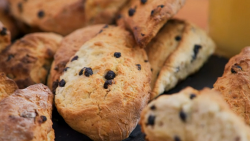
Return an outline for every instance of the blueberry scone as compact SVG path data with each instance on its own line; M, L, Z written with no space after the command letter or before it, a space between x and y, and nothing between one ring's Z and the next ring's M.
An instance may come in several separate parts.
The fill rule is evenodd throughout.
M180 8L184 5L185 1L186 0L130 0L130 2L125 5L120 12L117 22L119 26L124 26L128 29L132 31L139 46L142 47L146 47L146 46L157 33L160 29L167 21L169 19L178 12Z
M141 115L140 126L141 124L142 131L146 134L146 138L150 141L250 141L250 128L245 124L243 120L232 112L227 104L219 94L218 92L211 90L207 88L199 92L191 88L187 88L176 94L172 95L164 95L159 97L151 102L143 111Z
M12 80L7 77L6 77L5 73L1 72L0 73L0 101L5 98L7 97L16 91L18 88L15 82L15 81Z
M214 90L216 90L220 92L229 105L230 107L235 113L244 118L246 123L250 125L250 72L250 47L245 47L247 48L242 49L241 53L231 58L227 64L226 64L223 76L218 78L214 85Z
M54 141L55 137L51 119L52 113L52 107L53 95L47 86L41 84L37 84L29 87L25 89L21 89L16 91L11 95L0 102L0 140L3 141Z
M1 22L0 20L0 54L6 47L7 49L8 44L9 46L11 42L11 36L10 32Z
M162 66L158 76L155 82L151 96L151 99L164 92L169 90L175 86L179 81L185 79L189 75L199 70L204 63L215 50L215 45L211 38L201 29L194 25L190 23L183 21L183 27L182 31L177 31L181 29L180 27L176 26L171 30L175 30L176 34L181 32L181 35L178 37L168 35L168 32L162 33L160 32L158 38L163 38L169 36L173 38L168 40L175 40L178 38L173 44L176 46L172 53L169 54L165 60L164 64ZM156 65L161 61L153 61L154 57L152 54L157 54L160 52L155 52L149 47L148 53L149 55L149 59L154 67ZM159 47L162 52L165 50L167 51L171 50L165 48L172 48L171 43L169 46L167 39L163 42L167 44L159 46L153 47L154 48ZM167 26L163 28L167 28Z
M37 83L45 83L48 72L49 72L51 63L53 59L53 56L58 47L60 42L61 42L62 38L61 36L53 33L32 33L34 34L29 34L18 40L13 44L3 51L0 55L0 71L5 72L8 77L16 81L19 88L24 88L30 85Z
M138 47L130 33L119 27L109 26L101 30L99 34L85 43L70 60L66 66L66 69L61 77L56 90L55 103L58 111L69 125L74 129L88 136L93 140L104 140L117 141L127 138L132 131L136 126L139 120L141 110L145 107L149 100L150 92L150 84L151 76L150 65L147 61L146 63L147 57L145 50Z
M101 29L106 27L109 25L98 24L100 25L94 25L82 28L75 31L70 34L63 39L59 47L54 56L54 61L52 64L49 77L48 80L48 85L50 89L54 92L58 85L59 78L65 69L67 63L70 59L79 49L84 43L95 36L99 33Z
M120 8L120 7L124 5L127 0L9 0L10 4L10 9L13 16L19 20L22 21L32 27L37 27L45 31L55 32L64 35L66 35L77 29L85 26L90 25L101 23L110 23L114 20L116 13Z

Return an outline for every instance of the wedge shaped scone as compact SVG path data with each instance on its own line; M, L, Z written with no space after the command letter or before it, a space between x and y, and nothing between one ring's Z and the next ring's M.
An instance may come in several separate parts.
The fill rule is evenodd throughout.
M140 123L142 130L146 135L147 140L152 141L250 141L250 130L249 126L245 124L243 120L239 117L232 111L224 100L218 92L211 90L207 88L202 90L198 92L191 88L187 88L176 94L172 95L163 95L152 101L143 111L141 117Z
M118 10L124 5L127 0L26 0L28 1L20 0L9 0L10 4L10 10L13 16L17 19L27 24L32 27L37 27L44 31L55 32L64 35L68 34L79 28L89 25L98 24L102 23L105 24L112 23Z
M33 84L38 83L45 83L46 81L47 75L50 69L50 66L53 59L53 56L59 45L62 39L62 36L52 33L32 33L34 34L29 34L18 40L13 44L3 51L0 55L0 71L4 72L7 76L16 81L19 88L24 88Z
M0 119L1 117L0 124L0 140L3 141L54 141L55 136L54 131L52 127L51 114L52 116L52 107L53 95L47 86L41 84L37 84L29 87L25 89L21 89L16 91L11 95L0 102Z
M179 81L184 79L189 75L195 72L201 68L201 67L209 57L213 53L215 49L215 45L211 38L201 29L190 23L187 22L186 21L182 32L181 39L178 44L178 45L174 51L167 57L161 69L158 77L154 85L153 91L152 92L151 99L164 92L165 91L169 90L175 86L178 82ZM156 64L158 63L156 62L152 62ZM164 47L160 46L158 46L162 48ZM164 34L168 34L167 32ZM174 40L176 39L172 39L170 40ZM178 28L175 29L178 30Z
M58 85L59 78L62 74L64 70L67 63L70 59L79 49L84 43L95 36L100 32L102 28L108 27L108 25L100 24L98 25L94 25L82 28L75 31L70 34L63 39L57 51L54 56L54 60L51 67L49 79L48 77L48 84L49 88L52 90L53 94Z
M250 125L250 72L250 47L245 47L247 48L242 49L241 53L231 58L227 64L226 64L223 76L218 78L214 85L214 90L216 90L220 92L229 105L232 110L237 114L243 118L244 118L246 123Z
M0 20L0 54L6 47L7 49L8 44L9 46L11 42L11 36L10 32L1 22Z
M55 102L57 109L67 123L74 129L88 136L93 140L104 140L117 141L127 138L132 131L136 126L139 120L141 111L146 105L149 100L150 92L150 84L151 74L149 62L144 61L148 59L145 51L137 46L131 34L120 27L114 27L110 26L101 30L101 33L96 36L85 43L79 50L70 60L66 67L67 69L60 78L56 91Z
M185 1L186 0L131 0L130 2L125 5L122 9L120 13L117 21L118 25L123 26L132 31L138 44L139 45L144 48L151 40L157 33L160 29L171 17L177 13L180 8L184 5Z
M5 73L1 72L0 73L0 101L5 98L12 94L14 92L18 89L18 87L15 82L7 77L6 77Z

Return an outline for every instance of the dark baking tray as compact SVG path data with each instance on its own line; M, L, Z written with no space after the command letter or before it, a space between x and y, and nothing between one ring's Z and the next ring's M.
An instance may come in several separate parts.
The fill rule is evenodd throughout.
M190 76L185 80L181 82L173 89L165 93L171 94L179 91L184 88L188 86L191 86L199 90L205 87L210 87L211 89L213 85L217 78L221 76L223 72L225 64L228 62L228 59L216 56L211 56L205 65L196 73ZM56 109L54 107L52 121L53 119L53 127L55 131L55 137L56 135L55 141L92 141L88 137L76 131L75 131L68 126L63 119L58 113ZM130 137L124 140L125 141L144 141L144 136L141 132L139 126L138 125L132 133L131 133Z

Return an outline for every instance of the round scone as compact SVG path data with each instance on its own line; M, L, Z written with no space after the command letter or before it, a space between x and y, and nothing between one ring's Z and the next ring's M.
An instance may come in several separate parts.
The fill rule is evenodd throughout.
M10 32L1 22L0 20L0 54L6 47L7 49L8 44L9 46L11 42L11 36Z
M247 48L242 49L241 53L231 58L227 64L226 64L223 76L218 78L214 85L214 90L216 90L220 92L229 105L230 107L235 113L244 118L246 123L250 125L250 72L250 47L245 47Z
M82 28L75 31L70 34L63 39L59 47L54 56L54 60L51 67L50 73L47 84L54 94L54 92L58 85L59 78L62 74L64 70L67 63L70 59L79 49L84 43L98 34L102 28L105 28L106 26L102 24L98 24L100 25L94 25Z
M55 103L58 111L69 125L74 129L88 136L95 141L101 140L106 141L106 140L115 141L121 140L127 138L132 131L136 126L139 120L141 111L146 105L149 100L150 92L150 83L151 77L150 64L146 62L147 58L146 52L135 44L133 37L130 33L119 27L109 26L101 30L101 31L98 35L86 42L70 60L66 67L66 69L61 77L56 90Z
M0 55L0 71L5 72L8 77L16 81L19 88L24 88L33 84L38 83L45 83L48 72L49 72L51 63L53 59L53 56L57 49L62 39L62 36L52 33L32 33L34 34L29 34L18 40L13 44L3 51Z
M127 0L26 0L28 1L20 0L9 0L10 4L10 9L13 16L23 22L33 27L38 27L45 31L55 32L64 35L66 35L79 28L89 25L101 23L111 23L114 19L116 13L120 7L124 5Z
M7 77L6 77L5 73L1 72L0 73L0 101L10 95L18 89L18 87L15 82Z
M146 135L147 141L250 141L250 128L246 125L242 119L233 113L227 104L219 94L218 92L211 90L207 88L199 92L191 88L187 88L176 94L172 95L164 95L159 97L151 102L143 111L141 115L140 123L142 130Z
M29 87L25 89L15 91L12 95L0 101L0 140L3 141L54 141L55 137L51 119L52 111L53 94L51 92L48 87L42 84L37 84Z
M169 28L168 24L160 32L156 39L166 37L164 42L159 46L152 46L153 48L148 47L147 52L149 56L149 60L153 67L160 63L162 64L161 59L153 60L155 59L154 54L156 55L160 52L168 51L173 50L168 56L160 56L165 57L165 61L160 69L160 72L155 72L160 74L155 78L156 80L151 95L151 99L164 92L169 90L174 87L175 87L178 82L184 79L191 74L192 74L199 70L209 57L211 55L212 55L215 49L215 45L212 39L207 35L205 31L194 25L188 22L184 21L179 21L177 20L173 23L177 25L172 28L177 35L181 32L180 37L169 36L172 32L169 33L164 31L165 28ZM177 37L178 43L171 43L177 45L177 47L173 47L176 49L170 49L174 46L169 45L167 40L176 40ZM159 52L155 52L154 48L158 48ZM178 26L185 26L182 29ZM172 39L166 38L168 37L172 37ZM162 41L159 39L159 44ZM177 31L181 29L183 31ZM157 41L154 43L158 43Z
M132 31L139 46L144 48L155 36L163 25L174 15L175 15L184 4L186 0L130 0L122 9L119 14L117 22L119 26L124 26Z

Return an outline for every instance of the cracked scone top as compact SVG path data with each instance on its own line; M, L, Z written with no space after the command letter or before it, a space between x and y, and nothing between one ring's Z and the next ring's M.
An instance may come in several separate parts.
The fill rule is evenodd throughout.
M250 141L250 128L246 125L242 119L233 113L227 104L223 99L218 92L211 90L207 88L200 91L197 91L189 87L176 94L170 95L163 95L152 101L143 111L141 115L140 123L142 130L146 135L146 139L149 141Z
M0 101L10 95L18 89L18 87L15 82L7 77L6 77L5 73L1 72L0 73Z
M60 78L59 85L56 90L55 103L59 113L60 113L66 122L74 129L88 136L94 140L111 140L115 141L127 138L132 131L136 126L139 119L141 110L145 107L149 99L150 91L150 80L151 78L150 65L147 60L147 56L144 50L137 47L131 34L120 27L116 27L108 26L100 31L99 35L86 42L70 60L66 67L67 68Z
M214 85L214 90L216 90L220 92L233 111L237 114L244 118L246 123L250 125L250 72L250 47L245 47L247 48L242 49L241 53L231 58L227 64L226 64L223 76L218 78Z
M0 140L3 141L54 141L55 137L51 119L52 109L53 94L51 92L48 87L42 84L37 84L29 87L25 89L18 90L8 97L0 101Z

